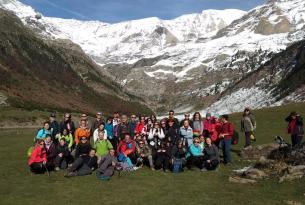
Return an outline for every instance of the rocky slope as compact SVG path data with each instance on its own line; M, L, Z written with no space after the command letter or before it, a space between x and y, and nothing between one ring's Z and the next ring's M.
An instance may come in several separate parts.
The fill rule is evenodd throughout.
M30 109L40 108L41 109L55 109L65 111L79 111L93 113L97 110L102 110L108 114L116 110L124 112L151 112L146 106L141 104L141 100L121 91L120 86L114 83L106 76L101 73L97 65L84 53L80 47L68 40L44 40L39 37L31 30L25 27L22 23L13 13L0 9L0 91L2 100L1 104Z
M247 12L236 10L226 10L222 11L210 10L204 11L200 14L187 15L171 20L163 20L156 18L150 18L112 24L96 21L81 21L44 17L30 7L14 0L0 0L0 6L6 9L14 11L23 22L38 31L44 38L69 39L80 46L95 62L102 66L101 72L119 84L125 91L142 98L157 112L163 112L173 107L178 111L189 111L201 109L211 110L215 108L214 103L227 93L231 87L254 71L258 69L268 61L276 54L284 50L293 43L304 39L305 33L305 2L301 0L271 0L262 5ZM247 105L256 107L258 103L264 106L276 103L276 101L270 101L268 92L259 103L254 100L248 101ZM244 108L239 103L240 107L226 109L226 111L239 111ZM235 97L241 102L245 93L241 91Z

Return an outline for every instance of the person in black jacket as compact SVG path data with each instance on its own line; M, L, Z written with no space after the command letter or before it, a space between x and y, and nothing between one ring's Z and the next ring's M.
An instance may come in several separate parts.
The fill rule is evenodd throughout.
M64 176L67 177L82 176L91 174L93 170L97 168L97 161L96 150L92 148L89 142L87 142L87 138L82 136L81 141L77 146L76 149L75 160L71 167L68 168L68 173Z
M183 145L182 141L179 140L177 143L178 144L173 145L171 151L171 164L173 164L176 159L177 159L181 160L182 164L182 166L183 168L186 164L186 156L187 150Z
M167 143L163 142L159 147L156 153L156 157L155 166L156 169L163 169L164 172L168 172L169 170L169 161L171 154L171 150L170 143Z
M206 138L206 142L207 146L205 147L203 151L204 155L204 160L203 167L201 171L214 170L216 169L219 163L219 156L218 147L217 149L216 145L212 144L212 142L210 138Z
M174 126L175 121L172 119L171 118L168 122L168 127L167 132L165 136L165 139L171 143L171 145L176 145L179 139L180 139L179 131L180 130L175 127Z
M304 137L303 121L302 117L299 115L294 111L290 113L290 115L284 120L287 121L289 123L288 126L287 131L291 136L292 145L293 147L301 144L302 143L303 135Z
M52 139L51 135L48 134L45 139L45 144L47 160L47 167L51 170L53 170L55 167L55 159L57 155L56 152L56 147L52 140Z
M57 171L61 169L66 169L68 164L71 160L71 157L69 149L67 144L66 143L64 138L62 138L61 140L60 138L59 144L57 146L57 155L55 159L55 170Z
M64 129L67 129L70 135L71 133L74 138L75 129L75 125L73 121L72 122L72 118L71 114L67 113L64 115L64 119L60 124L60 133L62 133Z
M57 141L56 135L60 133L60 129L59 124L56 120L56 116L55 113L51 113L49 122L51 135L52 137L52 141L56 144L58 144L58 139Z

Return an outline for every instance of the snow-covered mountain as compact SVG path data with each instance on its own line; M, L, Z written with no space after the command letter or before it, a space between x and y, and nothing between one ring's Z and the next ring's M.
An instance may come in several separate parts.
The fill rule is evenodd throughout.
M148 103L158 111L165 110L170 107L178 108L182 110L189 110L212 106L217 111L218 107L212 104L216 102L221 105L222 99L218 99L222 92L249 73L254 71L270 59L272 55L285 49L292 43L304 39L305 35L305 0L270 0L263 5L257 7L247 12L232 9L219 11L215 10L206 10L199 14L191 14L182 16L172 20L162 20L155 17L112 24L96 21L83 21L45 17L29 7L16 0L0 0L0 7L13 11L25 23L33 27L45 37L70 39L75 43L79 44L84 51L101 66L103 71L115 80L120 82L123 88L141 97L145 98ZM259 88L253 88L251 92L264 92L262 102L258 103L254 101L237 100L233 109L226 111L237 111L242 110L244 105L258 107L267 105L268 97L268 92L263 91ZM240 91L236 96L245 96L244 91Z

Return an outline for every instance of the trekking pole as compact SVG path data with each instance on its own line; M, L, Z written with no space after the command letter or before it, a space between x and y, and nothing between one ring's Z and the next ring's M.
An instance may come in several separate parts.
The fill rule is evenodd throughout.
M43 165L46 170L49 177L50 177L50 173L46 165L46 164L43 163Z

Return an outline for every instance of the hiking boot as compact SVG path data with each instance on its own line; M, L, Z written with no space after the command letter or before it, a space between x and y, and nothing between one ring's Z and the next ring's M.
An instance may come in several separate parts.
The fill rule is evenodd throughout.
M204 172L209 171L205 168L203 168L199 171Z
M77 173L75 172L70 172L65 175L63 176L68 178L70 177L74 177L77 176Z

